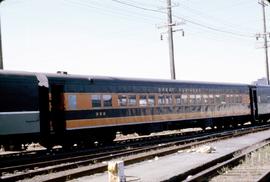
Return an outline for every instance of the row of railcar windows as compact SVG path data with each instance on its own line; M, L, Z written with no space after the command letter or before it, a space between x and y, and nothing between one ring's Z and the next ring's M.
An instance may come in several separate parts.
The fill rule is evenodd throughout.
M118 106L122 107L129 106L138 106L136 105L143 106L155 106L155 95L138 95L140 96L132 95L118 95L118 100L117 98Z
M144 107L167 106L177 106L200 105L205 105L224 104L222 105L229 104L236 104L247 103L248 95L234 94L201 94L203 95L195 94L162 94L164 95L156 94L99 94L91 94L90 98L92 104L87 107L95 108L99 108L122 107ZM69 94L68 99L69 109L77 109L77 102L82 102L77 99L77 95L73 94Z
M243 101L243 96L241 95L236 94L232 95L216 95L212 94L206 95L207 94L201 95L189 95L185 94L179 95L149 95L145 94L141 95L134 95L121 94L117 95L117 105L118 107L137 106L144 107L149 106L149 107L169 105L190 105L213 104L231 104L242 103ZM95 95L92 95L92 106L93 108L104 107L111 107L113 106L112 95L107 94L103 94L97 95L99 94Z

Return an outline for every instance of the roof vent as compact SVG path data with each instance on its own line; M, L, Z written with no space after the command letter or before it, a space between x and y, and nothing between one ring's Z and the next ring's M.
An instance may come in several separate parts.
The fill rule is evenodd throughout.
M88 78L91 84L95 83L94 82L94 79L90 77Z
M66 71L57 71L57 74L62 74L67 75L69 73Z

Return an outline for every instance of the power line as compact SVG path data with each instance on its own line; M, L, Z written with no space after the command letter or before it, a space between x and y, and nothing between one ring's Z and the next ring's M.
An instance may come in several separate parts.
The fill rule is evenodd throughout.
M103 6L102 5L91 2L91 4L90 5L89 1L85 2L80 1L64 0L62 0L66 3L76 5L82 7L89 8L97 10L101 10L99 11L103 13L102 14L116 15L120 15L121 17L130 18L136 16L141 19L148 21L148 22L152 20L161 20L161 18L153 16L145 15L146 14L141 14L136 12L133 13L129 11L122 11L121 9L117 10L113 10L112 8L108 8Z
M236 27L238 27L237 29L241 27L243 28L244 27L238 24L234 24L227 22L223 19L218 18L214 16L212 16L201 11L193 8L191 8L188 6L182 3L180 4L182 5L177 7L183 7L183 10L190 12L193 14L205 17L208 19L210 18L211 19L219 23L220 24L222 24L227 27L230 27L236 30ZM247 28L246 26L245 29ZM254 31L253 29L252 31Z
M239 33L231 32L233 31L228 31L217 28L199 23L190 19L181 17L175 15L171 15L174 17L184 21L188 22L197 26L203 27L203 28L214 31L218 32L232 35L242 37L250 38L254 38L254 36L252 35L248 35ZM150 8L146 8L136 5L128 3L123 1L117 0L112 0L112 1L128 6L143 10L148 11L150 11L158 13L167 14L166 12L159 10L152 9Z
M200 23L189 18L186 18L180 17L176 15L171 15L176 18L190 23L191 24L213 31L226 34L229 35L237 36L239 37L254 38L254 36L240 33L232 32L234 31L229 31L218 28L201 23ZM163 14L167 14L166 12L161 10L149 8L144 7L131 3L119 0L112 0L112 1L120 4L138 9L145 11L155 12L156 13ZM86 6L93 8L97 8L95 6L91 6L90 4L74 2L75 1L63 0L70 3ZM160 19L156 17L151 17L157 19L159 19L160 21ZM113 12L119 14L119 11L115 12ZM104 11L108 11L107 9ZM145 15L141 15L144 16L145 19ZM134 15L133 13L132 15Z
M242 6L244 4L248 4L245 2L251 2L255 0L236 0L232 1L235 3L231 4L227 5L229 6L220 5L220 7L216 7L212 9L208 10L212 12L216 12L219 11L217 12L223 11L229 9L236 8L234 7ZM229 0L228 2L230 2Z
M148 2L140 2L142 1L138 2L140 1L130 0L124 0L126 1L134 4L134 3L141 6L146 6L150 7L148 6L152 7L156 7L156 4L155 4ZM162 3L164 3L163 1Z
M124 5L132 7L143 10L148 11L150 11L160 13L167 13L162 11L149 8L144 8L144 7L133 4L118 0L111 0L113 1Z
M253 35L249 35L238 33L237 33L230 31L223 30L213 27L199 23L194 21L190 19L185 18L174 15L174 17L187 22L191 23L191 24L199 26L213 31L224 33L236 36L250 38L254 38L254 36Z

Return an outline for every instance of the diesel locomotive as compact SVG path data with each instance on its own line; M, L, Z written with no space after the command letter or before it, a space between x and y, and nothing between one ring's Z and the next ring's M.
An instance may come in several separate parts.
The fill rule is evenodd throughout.
M64 73L54 74L8 71L0 71L0 144L6 148L12 146L19 149L22 144L38 142L45 147L50 148L55 145L61 145L68 148L74 144L85 146L90 145L94 142L107 143L114 141L116 132L146 134L159 131L186 128L200 127L204 129L208 127L214 128L235 127L248 121L253 122L266 122L270 117L270 87L241 84L234 84L190 82L166 80L134 79L90 76L72 75Z

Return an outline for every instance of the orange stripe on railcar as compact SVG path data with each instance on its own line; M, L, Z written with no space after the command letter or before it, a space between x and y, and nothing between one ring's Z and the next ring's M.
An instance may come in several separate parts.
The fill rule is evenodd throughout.
M156 122L175 121L180 120L191 119L193 120L206 118L211 117L215 118L220 117L232 116L231 115L231 113L225 112L217 112L209 114L200 112L195 112L197 113L192 113L170 114L160 115L138 116L122 117L108 118L102 118L88 119L68 120L66 121L66 125L67 129L83 128L91 127L110 126L115 125L136 124L145 123ZM237 113L237 116L246 115L250 113L246 111L242 111Z

